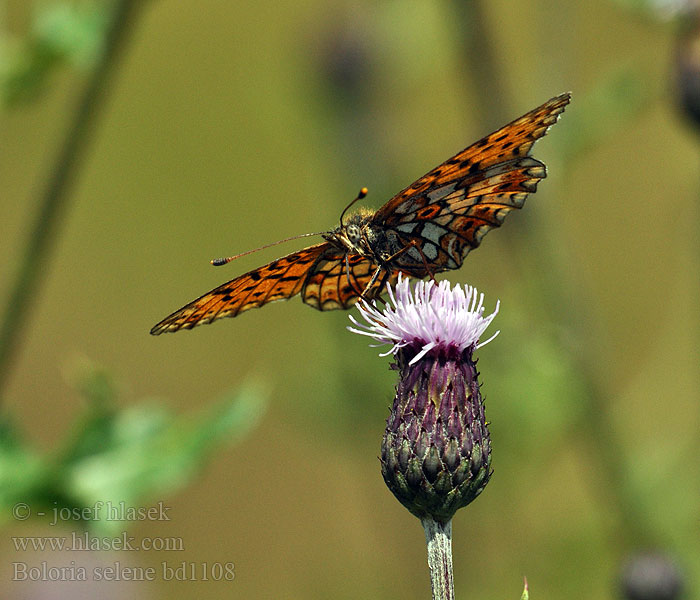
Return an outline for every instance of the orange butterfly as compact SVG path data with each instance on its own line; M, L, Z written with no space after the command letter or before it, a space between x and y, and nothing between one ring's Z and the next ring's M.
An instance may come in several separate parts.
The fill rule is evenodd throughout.
M546 134L570 101L570 94L565 92L465 149L425 175L394 197L376 212L365 210L351 216L334 230L321 234L326 241L297 251L238 277L214 289L167 317L151 329L151 335L187 329L225 317L235 317L243 311L300 294L304 302L319 310L347 309L360 298L376 298L384 291L386 282L395 282L400 272L412 277L423 278L445 270L459 268L468 252L478 246L486 232L500 225L510 211L523 206L528 193L535 192L538 181L546 176L545 164L529 156L533 143ZM218 259L212 264L224 264L228 259ZM356 200L363 198L366 193L364 188Z

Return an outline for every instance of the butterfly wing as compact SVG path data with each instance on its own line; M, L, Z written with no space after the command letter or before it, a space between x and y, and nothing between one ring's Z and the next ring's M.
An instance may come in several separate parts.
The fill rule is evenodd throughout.
M330 243L325 242L290 254L238 277L214 289L167 317L151 329L150 333L156 335L166 332L174 332L184 328L188 329L225 317L234 317L242 312L279 300L291 298L302 290L309 274L320 257L331 248Z
M401 246L415 246L397 256L396 265L422 276L427 275L425 267L426 260L432 272L458 268L469 251L479 245L484 235L493 228L500 226L510 211L523 206L528 193L535 192L538 182L546 176L545 164L529 156L533 144L547 133L548 128L556 122L570 100L570 94L566 93L554 98L463 150L419 179L394 197L374 214L373 223L397 235Z
M501 224L510 210L522 207L528 193L535 191L538 181L546 176L545 165L528 155L532 146L554 124L570 100L570 94L562 94L467 148L431 171L398 194L376 212L371 221L375 231L380 231L389 247L402 249L390 264L380 267L368 256L348 253L328 241L290 254L223 284L177 311L153 327L151 335L187 329L225 317L233 317L244 311L301 293L304 302L320 310L347 309L364 293L366 298L377 298L389 283L395 284L399 272L420 277L443 270L459 267L468 252L478 246L485 233Z
M320 310L347 309L353 305L371 282L376 278L363 297L370 299L378 297L386 288L386 282L395 283L399 271L391 271L381 268L369 258L358 254L347 254L342 250L338 250L331 246L315 264L304 285L301 294L304 302Z

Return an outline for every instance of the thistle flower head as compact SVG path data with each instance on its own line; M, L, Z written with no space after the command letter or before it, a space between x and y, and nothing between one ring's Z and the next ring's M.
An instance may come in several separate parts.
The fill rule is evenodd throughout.
M374 304L364 301L357 305L361 315L368 324L361 324L350 314L350 318L356 327L347 327L351 331L374 338L379 345L392 344L392 348L381 356L398 353L401 348L409 347L416 351L409 362L413 364L429 353L450 357L461 355L467 349L473 350L484 345L496 337L498 331L485 341L478 341L498 312L499 301L492 315L484 316L483 297L473 286L456 286L451 289L449 281L443 281L438 284L432 280L427 282L419 281L412 291L409 279L399 276L395 292L388 286L390 301L382 312Z
M623 596L626 600L676 600L684 596L685 581L680 567L672 557L660 551L651 550L629 556L623 567L621 580Z
M417 517L447 524L456 511L469 503L482 492L490 476L490 441L473 351L494 338L479 343L480 338L497 313L498 307L490 316L484 316L483 297L472 286L450 288L449 282L417 282L412 290L408 280L400 277L394 291L388 287L390 300L381 312L374 303L361 302L358 307L366 325L351 317L354 327L348 327L351 331L372 337L379 345L392 344L391 349L383 355L395 354L399 376L395 397L383 438L381 458L383 477L388 487L400 502Z

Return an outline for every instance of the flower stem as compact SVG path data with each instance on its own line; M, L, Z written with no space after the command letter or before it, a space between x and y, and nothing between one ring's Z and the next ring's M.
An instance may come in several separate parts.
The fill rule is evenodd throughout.
M489 101L476 103L469 108L477 113L477 122L488 131L498 128L507 114L511 105L502 62L498 56L499 41L488 21L488 0L473 0L469 2L454 0L451 5L455 15L455 22L460 29L457 43L461 45L463 56L461 64L465 71L464 83L473 88L473 82L478 82L480 92L479 97Z
M118 0L114 5L111 22L106 32L101 55L88 81L51 172L39 200L38 212L17 271L17 276L11 289L5 310L0 323L0 393L7 382L13 356L19 343L19 336L29 313L32 302L36 297L40 275L46 272L46 262L62 216L68 203L70 185L74 179L99 110L103 106L107 88L116 63L133 23L137 10L143 6L143 0Z
M428 562L431 578L432 596L433 600L454 600L454 589L452 555L452 546L451 542L452 534L451 520L446 523L437 522L429 516L421 520L425 531L428 556Z

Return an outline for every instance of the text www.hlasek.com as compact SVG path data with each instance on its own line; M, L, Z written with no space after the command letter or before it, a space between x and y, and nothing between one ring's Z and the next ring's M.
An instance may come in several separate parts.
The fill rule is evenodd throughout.
M179 537L144 537L137 541L135 537L129 536L124 532L115 537L100 537L92 535L88 531L79 533L74 532L66 536L13 536L12 541L16 551L150 551L184 551L183 539Z

